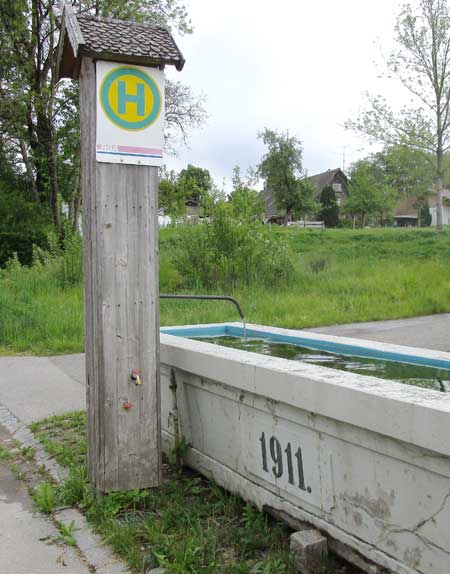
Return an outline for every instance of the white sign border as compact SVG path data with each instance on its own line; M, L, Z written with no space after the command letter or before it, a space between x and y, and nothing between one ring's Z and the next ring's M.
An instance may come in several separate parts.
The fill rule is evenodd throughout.
M154 166L159 167L163 165L164 125L165 100L164 93L164 72L156 68L110 62L99 60L96 64L96 104L97 108L96 137L96 162ZM112 122L105 113L100 101L100 89L105 76L113 70L122 67L128 67L140 70L149 75L156 83L161 94L161 109L157 119L148 127L138 131L129 130L121 128Z

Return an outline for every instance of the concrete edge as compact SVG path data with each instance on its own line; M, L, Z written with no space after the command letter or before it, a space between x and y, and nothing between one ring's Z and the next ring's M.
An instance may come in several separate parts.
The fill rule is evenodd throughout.
M370 376L335 370L328 368L211 344L207 342L161 333L160 359L161 363L214 380L238 390L265 396L275 401L281 402L340 421L376 432L404 442L415 444L429 450L449 456L450 448L445 431L450 413L450 394L411 386ZM353 399L360 408L349 411L346 404ZM273 385L273 377L276 372L277 385ZM425 434L421 431L424 427L430 430ZM386 344L385 349L393 347Z
M99 535L93 531L80 511L74 508L53 512L53 518L58 526L70 527L73 521L74 527L72 535L76 542L78 550L90 569L97 574L130 574L130 570L121 560L116 557L111 549L103 543ZM62 467L48 454L43 446L34 436L27 426L23 423L5 406L0 403L0 425L4 426L23 447L33 448L35 452L34 459L38 464L43 466L55 482L62 483L68 476L67 470Z

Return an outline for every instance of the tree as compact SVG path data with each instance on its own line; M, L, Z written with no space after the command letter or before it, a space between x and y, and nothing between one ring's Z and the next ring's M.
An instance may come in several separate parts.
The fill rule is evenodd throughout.
M326 186L322 191L320 195L320 201L321 209L319 213L319 219L325 223L325 227L337 227L339 224L339 205L338 205L335 192L332 186Z
M386 146L382 151L371 156L371 161L378 166L383 173L386 183L401 197L414 199L417 206L419 207L426 204L433 191L433 171L430 162L423 153L405 146Z
M61 196L67 201L74 226L77 222L80 201L79 192L79 157L78 92L74 84L62 83L61 87L56 87L56 53L61 14L59 0L4 0L0 12L0 136L18 161L24 166L31 201L48 204L54 225L59 227L61 219ZM80 12L101 16L156 22L174 28L181 33L188 33L192 31L186 10L181 0L92 0L80 1L72 0L72 5ZM167 81L166 119L170 136L169 148L177 137L185 142L189 129L202 123L205 118L202 98L195 96L189 88L178 82Z
M423 205L419 210L419 225L422 227L428 227L430 226L432 222L432 218L429 207L428 205Z
M45 248L47 241L47 235L50 230L49 225L49 214L46 206L30 201L26 178L19 166L15 166L12 158L3 147L0 139L0 268L17 253L20 262L24 264L30 264L32 260L33 243Z
M206 97L202 94L195 94L191 88L181 82L166 79L165 88L165 128L164 139L166 152L172 155L176 155L176 150L179 145L187 145L189 133L192 129L200 127L205 123L207 116L204 105Z
M280 132L266 128L257 135L269 149L258 166L259 175L266 180L266 184L273 193L278 209L283 210L285 214L285 223L296 208L300 207L302 190L299 184L300 179L303 175L302 155L303 151L302 144L296 137L290 136L288 132Z
M442 194L445 171L444 155L450 148L450 12L446 0L420 0L417 9L408 4L404 6L398 17L395 31L398 48L391 55L387 62L388 71L397 77L412 98L412 104L403 106L399 111L394 111L382 96L368 96L369 107L356 121L347 121L347 127L367 135L373 140L391 145L401 145L420 152L426 157L432 168L437 200L437 226L442 229Z
M353 165L351 170L350 177L349 196L345 201L343 205L343 212L355 219L359 217L361 227L364 227L372 218L382 223L391 218L393 209L396 199L392 189L387 184L383 174L377 165L368 160L360 160Z
M214 185L209 170L188 164L187 168L181 170L177 175L173 170L169 172L163 167L161 174L159 197L159 207L164 209L165 213L170 216L175 220L182 218L186 213L186 206L187 202L192 201L205 210L210 208L214 202Z
M294 218L299 218L303 220L306 228L306 219L319 211L321 205L315 200L316 188L312 183L305 179L303 179L298 181L297 197L293 209Z
M171 217L172 221L176 221L182 218L186 213L186 204L187 198L184 192L185 190L181 189L178 184L178 177L172 169L170 172L163 168L161 173L161 177L159 187L159 208L164 210L165 214Z
M181 193L186 197L186 200L190 200L195 202L202 206L206 206L210 197L213 185L213 182L209 170L189 164L186 168L180 171L177 184Z
M433 192L433 171L431 163L423 153L405 146L387 146L384 150L372 156L371 160L382 170L386 182L396 193L400 197L413 199L414 205L418 213L418 223L420 227L423 222L422 215L427 213L429 200ZM448 158L444 157L445 164L448 165Z
M258 192L251 188L255 182L254 174L250 169L245 180L242 178L239 166L235 166L233 170L233 176L232 181L233 185L233 189L228 198L233 210L234 217L241 222L246 222L262 220L265 208L264 201Z

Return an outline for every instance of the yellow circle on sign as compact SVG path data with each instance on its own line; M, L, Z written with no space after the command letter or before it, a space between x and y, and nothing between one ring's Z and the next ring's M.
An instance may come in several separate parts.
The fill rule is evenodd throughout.
M127 122L134 123L139 122L150 114L154 106L154 98L150 87L135 76L129 75L123 75L112 82L108 96L109 105L121 119ZM133 95L138 93L138 89L143 91L144 95L143 102L143 113L138 114L140 111L139 106L132 101L128 101L125 106L125 113L120 113L119 108L119 82L124 82L127 94Z
M158 86L151 76L142 70L134 67L120 67L112 70L104 78L100 88L100 101L104 112L110 121L122 129L135 131L143 129L149 126L158 118L161 108L162 99Z

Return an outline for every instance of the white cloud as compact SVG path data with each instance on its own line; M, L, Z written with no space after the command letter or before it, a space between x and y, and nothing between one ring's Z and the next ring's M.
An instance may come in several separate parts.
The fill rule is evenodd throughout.
M344 130L343 123L364 104L364 91L383 92L387 84L378 79L379 72L373 62L382 63L381 47L387 53L391 50L395 17L402 4L388 0L325 0L314 2L307 0L280 0L276 3L265 0L230 0L223 2L208 0L190 0L189 9L195 28L193 36L179 38L178 42L187 62L182 74L169 70L168 75L191 85L195 91L204 92L207 97L208 122L204 129L192 134L189 149L180 149L179 159L168 159L169 168L180 169L188 163L208 167L217 183L231 176L233 165L240 165L243 170L258 163L265 149L257 139L257 132L267 126L281 130L287 129L301 139L304 145L304 165L310 174L342 165L344 151L347 165L369 150L361 138Z

